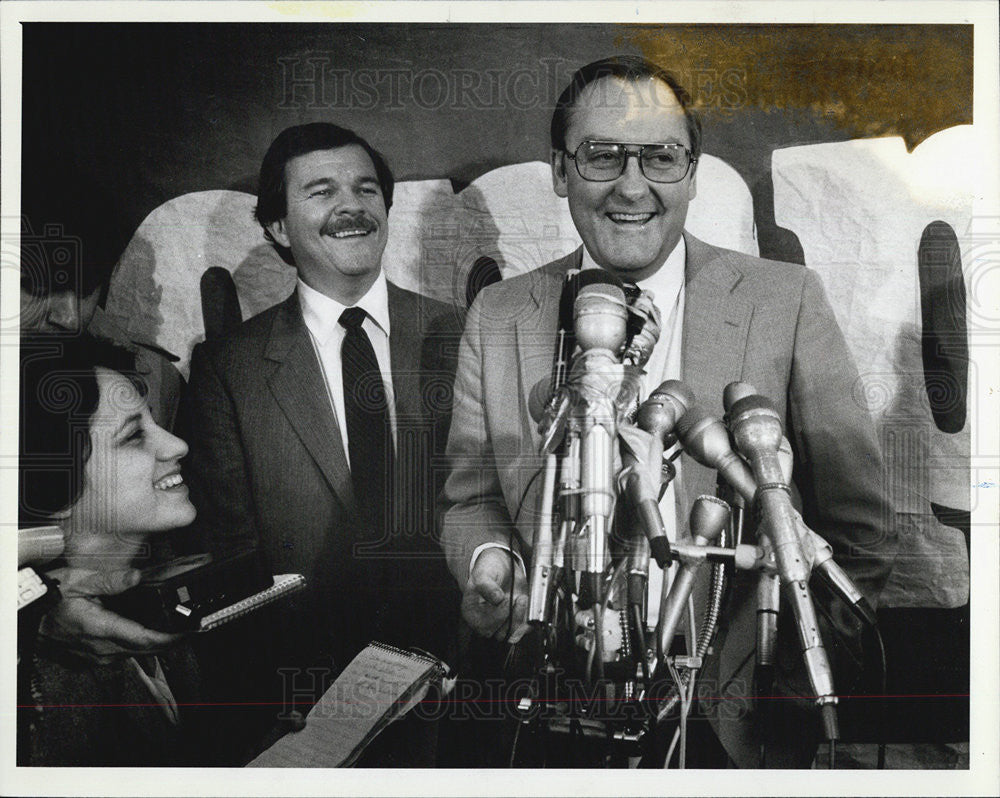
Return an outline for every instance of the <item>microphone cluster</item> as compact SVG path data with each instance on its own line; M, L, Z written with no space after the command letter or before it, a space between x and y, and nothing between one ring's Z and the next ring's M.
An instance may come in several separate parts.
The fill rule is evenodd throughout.
M529 623L552 625L558 587L595 611L595 623L600 629L599 607L608 603L616 576L627 568L627 604L645 608L650 557L664 570L677 561L680 569L662 595L656 633L656 662L665 662L700 570L711 561L758 572L758 666L773 665L780 592L794 613L803 659L830 739L836 739L836 693L809 586L812 571L817 572L864 622L874 623L872 608L834 560L830 545L806 526L792 502L790 487L793 458L779 414L771 402L746 383L731 383L724 392L725 418L717 420L697 405L692 391L682 382L668 379L640 403L643 370L660 335L660 317L652 298L600 269L568 273L560 300L559 328L551 378L532 389L528 407L539 428L544 463L540 510L534 532L528 615ZM730 504L714 496L699 496L690 512L690 535L670 542L658 505L673 471L664 453L675 441L692 460L717 471L730 499L755 511L759 542L715 545L731 520ZM619 501L627 503L635 528L611 533Z

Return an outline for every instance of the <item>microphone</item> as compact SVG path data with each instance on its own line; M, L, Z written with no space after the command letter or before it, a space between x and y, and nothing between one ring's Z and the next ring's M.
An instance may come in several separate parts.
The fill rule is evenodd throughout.
M565 386L557 392L552 392L549 378L543 378L532 387L528 400L528 410L531 417L537 424L537 429L542 438L539 453L548 454L556 451L565 432L566 422L571 410L572 404L570 393Z
M703 558L681 560L679 571L668 591L661 601L657 630L658 655L661 661L666 658L689 597L693 589L698 572L707 560ZM690 514L690 529L695 547L707 546L718 538L729 519L730 508L727 503L715 497L702 495L696 498Z
M559 301L559 323L557 331L557 341L552 372L551 387L554 395L564 386L569 373L570 361L576 344L575 335L576 302L579 294L590 286L605 285L621 288L621 281L602 269L590 269L582 271L574 269L566 273Z
M621 452L624 467L620 476L620 486L628 496L635 512L644 537L632 536L649 543L646 558L651 554L661 568L668 568L670 561L670 546L657 501L663 450L662 438L643 429L628 425L623 425L617 430L622 442Z
M666 380L654 390L640 408L637 418L641 427L659 436L666 445L668 435L672 434L678 422L695 403L694 393L686 384L679 380Z
M757 501L761 509L762 528L773 547L779 575L795 614L803 656L810 681L822 711L827 739L837 738L835 706L837 699L834 688L832 674L821 636L808 584L809 568L802 551L798 533L798 517L792 505L778 455L783 432L780 417L769 400L759 395L747 395L733 403L729 411L729 422L737 447L748 459L758 487Z
M570 395L566 390L568 357L576 341L582 349L579 380L585 389L589 380L599 382L605 360L613 361L625 338L625 298L618 279L600 270L567 273L560 299L560 323L551 383L552 388L549 402L540 402L547 389L542 382L534 386L529 397L529 411L539 423L546 459L539 517L534 529L532 566L530 575L528 621L547 623L559 567L555 563L557 547L561 561L568 527L561 523L558 538L553 534L552 523L558 461L554 452L558 435L570 410ZM609 450L615 434L597 422L585 428L580 458L583 488L583 514L591 519L583 570L602 572L607 553L606 538L614 497L610 492L613 460ZM588 409L584 417L595 422L603 416L593 410L601 402L592 389L583 393L582 400ZM564 462L563 472L572 475L573 468Z
M573 269L566 273L559 301L559 317L556 341L550 380L546 383L542 380L532 388L529 398L529 411L532 417L539 425L538 429L543 438L542 452L553 451L563 427L563 422L569 410L569 400L564 391L570 372L571 358L576 347L575 332L575 304L580 291L590 286L600 285L621 286L621 281L612 275L600 269L590 269L583 271ZM540 402L542 409L537 408Z
M659 487L659 474L666 438L672 433L678 419L694 401L693 392L683 383L677 380L669 380L662 383L639 408L637 419L638 427L652 436L646 458L647 476L651 476L650 468L655 465L657 472L657 487ZM662 569L666 569L670 562L670 546L659 509L659 490L652 490L648 480L639 473L640 461L627 447L623 452L623 461L626 465L625 486L639 517L643 531L649 544L651 554Z
M695 461L707 467L717 470L725 479L750 505L753 501L757 488L752 472L745 462L733 451L726 428L721 421L711 416L701 406L693 406L677 421L676 432L683 448Z
M748 383L740 381L734 381L725 386L723 394L723 405L727 414L735 402L746 397L757 394L756 388Z
M825 539L805 525L800 515L796 512L798 537L803 541L808 540L811 548L812 569L820 575L831 589L847 604L858 619L869 626L873 626L878 622L874 609L857 587L834 559L832 547ZM732 382L724 390L724 404L727 413L727 417L731 415L733 406L740 400L756 395L755 387L745 382ZM779 463L785 483L790 484L793 468L793 455L787 437L782 436L777 454Z
M527 621L546 624L549 620L552 596L556 582L553 564L554 535L552 530L557 462L557 457L553 452L546 457L538 518L533 530L532 561L529 579L529 600Z
M651 552L650 545L645 536L633 536L632 545L628 554L628 572L627 593L629 603L638 606L644 615L645 609L650 557Z
M581 351L573 363L572 386L576 400L576 415L580 426L581 448L581 513L585 521L585 547L582 570L592 574L602 573L607 565L607 539L614 502L614 445L617 435L617 414L615 400L620 390L624 369L617 356L625 342L627 314L624 292L616 279L606 274L609 279L581 287L574 304L574 336Z
M57 525L43 526L18 529L17 557L19 570L25 566L41 566L59 557L64 552L64 535L62 529Z

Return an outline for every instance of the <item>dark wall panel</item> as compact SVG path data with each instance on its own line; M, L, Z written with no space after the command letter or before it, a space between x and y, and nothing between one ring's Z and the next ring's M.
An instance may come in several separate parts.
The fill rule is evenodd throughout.
M24 25L23 208L35 230L55 221L82 238L88 257L114 262L143 216L169 198L196 190L234 188L253 192L258 163L270 140L286 125L326 118L356 129L383 150L400 179L448 177L462 184L499 165L547 158L550 109L574 68L617 51L644 54L669 66L690 90L705 119L705 151L726 160L743 175L754 195L763 253L799 261L797 242L774 227L769 160L774 149L797 144L899 134L912 146L939 129L972 122L972 26L728 25L633 26L548 24L474 25L329 24L28 24Z

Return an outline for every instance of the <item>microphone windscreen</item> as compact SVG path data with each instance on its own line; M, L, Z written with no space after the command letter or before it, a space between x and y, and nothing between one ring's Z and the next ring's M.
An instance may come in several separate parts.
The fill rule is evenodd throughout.
M536 383L532 388L529 394L528 405L529 412L532 418L536 423L540 422L543 416L551 394L551 382L548 378L543 378Z
M710 414L705 409L698 405L694 405L688 409L686 413L678 420L675 431L678 437L683 443L688 437L695 426L706 419L710 418Z
M567 273L560 298L559 317L561 330L572 331L574 320L574 308L577 297L581 290L589 286L601 284L615 286L621 289L622 283L618 278L602 269L587 269L582 271L574 270Z
M595 348L602 348L617 354L624 345L626 336L627 310L624 293L620 285L601 281L582 287L578 293L574 307L574 335L581 350L585 351Z
M650 398L659 395L668 397L681 407L683 412L686 412L695 405L695 396L693 391L687 384L682 381L673 379L664 381L651 393Z

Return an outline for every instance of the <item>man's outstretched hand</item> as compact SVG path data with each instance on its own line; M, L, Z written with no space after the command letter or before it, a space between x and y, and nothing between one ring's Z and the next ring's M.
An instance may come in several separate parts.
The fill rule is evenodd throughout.
M173 645L183 638L184 634L168 634L153 630L104 608L99 600L99 596L119 594L139 583L140 574L138 570L132 569L110 572L101 572L71 567L50 570L46 575L58 580L62 599L43 617L39 630L40 635L48 641L92 662L106 664L118 658L138 654L156 653Z
M464 618L476 632L483 636L504 639L512 643L518 642L530 628L526 621L528 602L527 582L521 568L517 566L510 552L500 548L488 548L481 552L473 567L463 593L462 614Z

